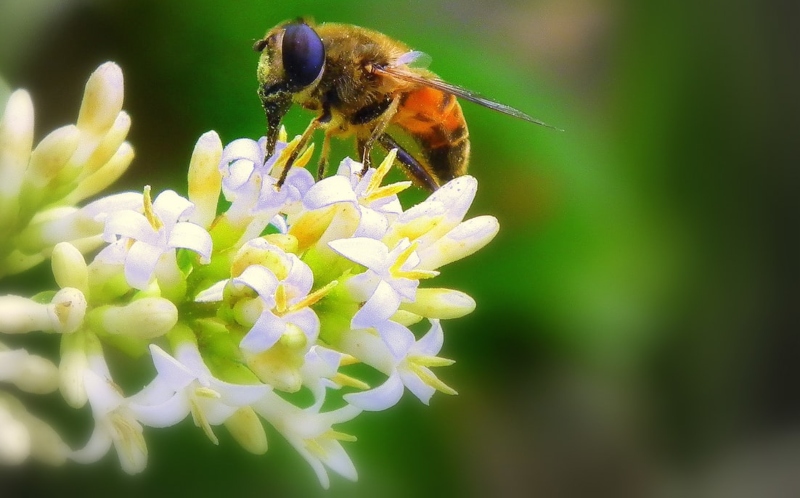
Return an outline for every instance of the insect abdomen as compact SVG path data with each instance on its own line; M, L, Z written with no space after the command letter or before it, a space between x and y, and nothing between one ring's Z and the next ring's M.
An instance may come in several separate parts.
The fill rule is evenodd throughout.
M429 87L420 87L404 95L402 99L394 122L417 140L431 172L442 184L458 176L465 174L467 169L470 149L467 126L460 106L455 96Z

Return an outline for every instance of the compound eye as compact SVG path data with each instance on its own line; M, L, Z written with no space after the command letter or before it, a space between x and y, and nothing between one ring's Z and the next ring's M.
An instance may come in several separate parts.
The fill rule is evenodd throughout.
M302 88L311 84L322 72L325 60L325 49L321 39L311 27L305 24L292 24L285 27L282 45L282 60L289 84L297 88Z

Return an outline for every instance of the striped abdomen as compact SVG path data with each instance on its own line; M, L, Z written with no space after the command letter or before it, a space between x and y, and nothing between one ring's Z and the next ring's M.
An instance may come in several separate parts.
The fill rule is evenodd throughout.
M467 126L460 106L455 96L430 87L419 87L402 96L398 111L392 122L413 136L419 145L424 156L424 165L441 185L454 178L465 174L467 169L470 149Z

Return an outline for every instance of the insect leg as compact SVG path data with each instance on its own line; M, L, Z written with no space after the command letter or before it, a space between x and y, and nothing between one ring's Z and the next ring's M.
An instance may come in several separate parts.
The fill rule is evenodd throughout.
M419 185L431 191L437 190L440 187L434 178L422 164L421 164L392 138L387 134L383 134L378 138L378 142L387 152L392 149L397 149L397 159L403 167L407 175Z
M363 165L361 173L362 177L366 173L370 166L371 161L370 154L372 148L376 140L383 135L391 120L396 113L399 106L400 96L394 98L388 108L381 114L366 140L363 141L359 140L359 151L362 157Z
M327 169L330 152L330 139L331 133L329 129L324 136L323 143L318 165L317 177L317 181L321 180L325 175L326 169Z
M302 150L306 147L313 134L322 124L319 118L314 118L303 133L297 145L286 160L280 176L276 185L279 190L282 187L294 162L297 158Z
M286 160L286 161L276 186L279 190L282 187L294 162L300 153L306 146L316 130L329 122L331 118L330 109L324 108L322 114L313 120L311 122L303 133L297 145Z

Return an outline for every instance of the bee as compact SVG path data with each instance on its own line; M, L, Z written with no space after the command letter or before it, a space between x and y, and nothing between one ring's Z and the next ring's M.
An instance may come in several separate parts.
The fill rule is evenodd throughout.
M317 129L325 132L317 173L318 180L324 177L330 151L330 138L355 136L358 152L363 164L362 176L371 165L370 154L376 144L387 150L398 149L397 158L406 173L417 185L432 191L455 177L466 174L470 152L469 132L457 97L515 117L544 126L550 126L522 112L445 81L421 66L428 60L427 56L384 34L357 26L334 23L315 25L300 20L282 23L268 31L263 38L255 42L253 49L261 53L257 69L258 93L266 114L267 126L267 158L274 153L281 121L293 103L316 112L317 116L305 130L295 151L288 159L277 185L282 185L293 162ZM390 126L413 139L418 149L416 155L408 152L394 137L397 133L388 131Z

